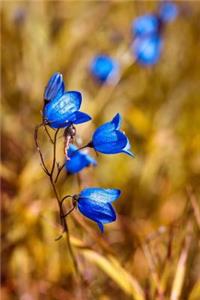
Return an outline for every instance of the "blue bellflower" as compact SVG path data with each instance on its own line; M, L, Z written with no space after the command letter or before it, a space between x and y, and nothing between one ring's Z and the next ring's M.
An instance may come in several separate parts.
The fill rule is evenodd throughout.
M110 223L116 220L116 214L111 204L114 201L119 197L121 193L120 190L116 189L91 188L85 188L87 189L82 190L77 200L78 206L79 211L85 216L95 222L96 222L102 233L104 230L104 224Z
M82 170L87 167L91 165L96 166L97 164L96 160L85 152L85 150L78 150L78 148L74 145L70 144L67 154L70 159L71 160L66 160L65 165L65 167L68 173L73 174L80 172Z
M44 122L53 128L64 128L72 124L78 124L86 122L92 119L91 117L85 113L79 111L81 104L82 100L82 96L80 92L76 91L64 91L64 84L61 76L59 73L55 73L50 79L47 86L45 90L44 97L46 101L43 111L43 116Z
M159 15L160 19L164 22L169 22L174 21L178 14L179 13L178 8L176 4L171 2L172 1L167 1L163 0L160 6L159 11Z
M160 22L156 14L146 14L135 19L132 24L132 32L134 37L138 37L149 36L153 34L158 34L160 27Z
M123 132L119 130L120 128L121 122L121 118L120 114L116 114L116 115L112 120L112 121L106 123L97 128L93 135L92 140L91 147L92 147L97 151L106 154L110 154L125 153L131 156L135 156L134 155L130 150L130 145L129 141L127 137Z
M132 50L139 63L143 65L152 65L158 62L158 61L160 57L163 46L163 42L162 38L158 35L154 35L145 37L139 37L135 39L132 45Z
M117 62L115 60L108 56L104 55L98 55L92 60L90 68L91 73L96 79L102 83L107 82L113 83L112 82L118 77L119 73L119 66Z
M132 44L132 50L138 62L143 65L151 65L155 64L159 60L161 53L163 42L161 36L161 22L160 20L156 14L149 14L147 15L141 16L136 19L133 23L132 27L132 31L135 39L134 40Z

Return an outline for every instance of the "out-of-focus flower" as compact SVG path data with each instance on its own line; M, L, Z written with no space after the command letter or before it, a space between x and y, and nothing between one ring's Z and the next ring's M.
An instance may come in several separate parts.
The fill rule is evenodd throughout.
M116 220L116 214L111 204L114 201L119 197L121 193L120 190L116 189L91 188L85 188L87 189L82 190L80 194L80 195L77 196L77 202L79 211L85 216L95 222L96 222L102 233L104 230L104 224L110 223Z
M57 72L53 74L49 80L47 85L45 88L44 95L44 99L47 103L48 102L56 98L60 98L64 93L65 91L65 87L62 74L61 74Z
M132 50L138 62L144 65L151 65L157 63L160 57L163 46L163 42L162 38L158 35L151 35L153 36L143 37L144 38L140 37L135 39L132 45Z
M169 22L175 20L179 12L178 8L176 4L171 2L172 1L167 1L163 0L160 6L159 11L159 16L163 23L164 22Z
M132 32L134 39L132 46L132 50L137 61L138 62L143 65L152 65L158 62L162 51L163 46L163 42L162 33L165 23L174 20L178 13L178 9L176 5L172 2L163 0L159 7L158 12L153 14L147 14L136 18L132 24Z
M160 26L160 22L156 14L146 14L135 19L132 24L132 32L134 37L146 36L148 35L157 34L159 31Z
M78 124L86 122L92 119L91 117L85 113L79 111L81 104L82 100L82 96L80 92L76 91L64 91L64 83L61 74L55 73L50 79L45 90L44 97L46 101L45 105L43 109L43 119L46 124L53 128L64 128L73 124Z
M98 55L93 59L91 63L90 68L91 73L95 78L96 79L102 83L107 82L107 83L111 83L115 81L118 78L119 74L119 66L117 62L117 61L106 55Z
M108 154L125 153L131 156L135 156L134 155L130 150L130 146L129 141L127 137L123 132L119 130L120 128L121 122L121 118L120 114L116 114L116 115L112 120L112 121L106 123L97 128L93 135L92 140L91 147L92 147L97 151L106 154Z
M78 150L78 148L74 145L70 144L69 148L67 152L67 156L71 159L65 161L65 167L68 173L72 174L80 172L82 170L87 167L91 165L96 166L97 163L95 159L88 154L87 154L86 150Z

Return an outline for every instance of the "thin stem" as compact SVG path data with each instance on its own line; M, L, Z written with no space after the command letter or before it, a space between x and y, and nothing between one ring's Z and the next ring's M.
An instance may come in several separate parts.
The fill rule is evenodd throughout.
M53 157L52 166L51 172L50 174L52 178L54 172L56 160L56 143L57 137L59 130L60 129L57 129L54 136L53 147Z
M61 216L64 218L70 214L75 208L77 206L74 205L68 212Z
M59 211L60 221L63 228L63 233L66 233L66 239L70 255L72 259L75 271L80 276L77 263L73 252L70 239L68 226L66 218L62 217L65 215L62 204L63 200L66 196L65 196L61 201L53 178L56 162L56 145L57 137L59 130L59 129L56 130L53 141L53 157L51 171L49 172L44 161L44 159L38 143L38 130L41 126L45 126L42 122L40 125L36 126L35 131L34 137L37 150L40 156L42 167L47 175L48 175L54 193L59 207ZM57 239L59 239L63 236L61 236Z
M71 156L75 154L75 153L88 147L92 148L93 146L92 147L92 142L89 142L89 143L79 148L72 152Z
M53 140L47 128L46 124L44 124L44 127L47 134L52 144L53 144L54 141Z
M59 177L59 176L65 165L65 163L60 167L59 166L58 171L54 181L54 183L56 183Z
M44 124L42 123L40 124L35 127L34 138L37 150L40 156L40 160L41 160L42 167L46 174L49 176L50 174L45 164L43 156L38 143L38 132L39 128L41 128Z
M68 198L73 198L73 196L69 195L67 195L63 197L60 202L61 202L62 205L64 201L64 200Z

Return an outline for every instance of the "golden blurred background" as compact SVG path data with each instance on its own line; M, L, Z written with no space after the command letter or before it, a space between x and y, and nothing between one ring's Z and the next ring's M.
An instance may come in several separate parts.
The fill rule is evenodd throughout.
M107 300L111 299L160 300L200 300L200 295L200 153L200 1L176 2L183 11L175 20L167 25L163 34L164 46L160 61L154 66L146 68L137 64L130 50L131 40L131 23L138 16L155 10L159 2L145 1L42 1L1 1L1 20L2 46L1 50L2 76L1 118L2 122L1 143L1 179L2 263L1 292L3 300L12 299L28 300L43 299L92 299ZM109 120L119 111L123 117L122 127L130 139L136 158L131 158L123 154L108 156L100 154L97 158L99 166L81 171L81 186L120 187L122 195L115 205L118 216L117 221L106 226L104 235L100 234L96 226L75 211L68 218L71 241L81 275L80 280L75 277L65 239L55 240L60 234L57 205L50 184L41 167L33 136L35 126L40 123L44 88L49 78L56 70L62 73L68 90L79 90L83 95L82 109L93 117L92 122L77 126L77 133L83 143L88 141L95 128L100 124ZM112 85L98 85L88 72L91 58L100 53L107 53L120 62L121 74L119 81ZM68 177L63 174L59 186L61 194L78 193L79 187L76 177ZM51 158L51 145L41 132L40 142L46 160ZM59 158L63 160L63 136L59 137Z

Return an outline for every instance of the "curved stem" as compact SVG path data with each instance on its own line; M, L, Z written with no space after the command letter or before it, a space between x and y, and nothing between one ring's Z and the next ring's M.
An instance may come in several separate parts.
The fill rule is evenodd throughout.
M64 218L70 214L75 208L77 206L74 205L68 212L61 216Z
M41 160L42 167L46 174L49 176L50 174L45 164L43 156L39 146L38 139L38 132L39 128L41 128L44 124L42 123L40 124L35 127L34 138L37 150L40 156L40 160Z
M60 221L63 228L63 231L66 235L66 239L70 255L72 259L75 271L80 276L77 263L72 249L69 233L67 221L65 217L62 216L66 216L65 215L62 204L64 200L67 196L65 196L61 201L58 192L56 188L55 182L53 178L56 162L56 145L57 137L59 130L59 129L56 130L53 141L53 157L51 171L48 170L44 161L44 159L38 143L38 129L42 126L44 126L44 123L42 123L37 126L36 125L34 136L36 146L38 153L39 153L42 166L45 172L48 176L59 207L59 211ZM57 239L59 239L63 236L61 236Z
M44 124L44 127L47 134L49 138L49 139L53 145L53 140L47 128L46 124Z
M52 167L50 175L52 178L54 170L56 161L56 143L57 137L59 130L60 129L57 129L55 135L54 134L53 147L53 156Z

